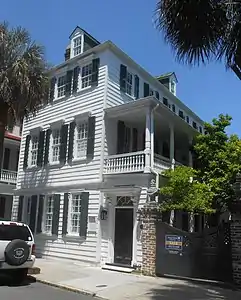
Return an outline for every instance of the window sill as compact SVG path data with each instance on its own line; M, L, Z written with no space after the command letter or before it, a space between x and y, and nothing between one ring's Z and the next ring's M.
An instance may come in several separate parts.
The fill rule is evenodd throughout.
M68 234L70 235L63 235L62 237L64 241L69 242L79 242L81 243L85 241L86 239L86 237L84 237L76 235L72 235Z
M83 157L77 158L73 158L72 162L75 163L81 162L85 162L87 160L87 156Z
M51 239L49 240L54 240L58 239L58 236L56 235L51 234L53 233L45 233L44 232L36 234L36 238L39 238L45 240Z
M97 85L90 85L90 86L83 88L82 88L75 92L67 96L66 95L53 99L52 104L60 102L65 100L70 99L83 92L83 93L89 90L91 90L91 91L97 87Z
M32 165L34 166L28 166L26 169L26 171L32 171L36 170L36 171L40 169L41 169L41 167L36 165Z
M61 167L62 164L59 162L50 162L50 164L49 162L47 166L51 168L57 167Z

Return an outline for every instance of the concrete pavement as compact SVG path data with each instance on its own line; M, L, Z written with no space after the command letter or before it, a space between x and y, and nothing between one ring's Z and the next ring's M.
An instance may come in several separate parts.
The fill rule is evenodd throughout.
M41 268L41 274L36 275L36 279L71 289L74 289L88 293L93 296L96 295L105 299L114 300L134 299L147 300L212 300L216 299L231 300L241 300L241 292L229 290L209 285L200 284L183 280L170 279L164 278L154 278L137 275L119 273L111 271L104 271L99 268L90 266L76 262L64 260L56 260L50 259L40 259L36 261L36 266Z
M9 286L9 281L4 278L4 280L0 275L0 300L27 300L31 299L38 300L48 299L49 300L89 300L94 299L90 296L82 295L65 291L45 285L40 283L34 282L27 282L21 286Z

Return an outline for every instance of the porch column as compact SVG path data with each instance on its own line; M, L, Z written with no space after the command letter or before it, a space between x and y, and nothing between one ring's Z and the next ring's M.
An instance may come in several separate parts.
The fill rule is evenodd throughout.
M154 126L154 112L152 108L151 113L151 168L155 167L154 166L154 150L155 148L154 143L155 139Z
M170 159L171 163L173 164L173 163L175 159L175 148L174 133L174 128L173 124L169 124L170 134Z
M152 122L153 122L151 115L151 109L149 106L146 111L146 122L145 139L145 168L144 172L146 173L150 173L151 171L151 129L155 126L152 126Z

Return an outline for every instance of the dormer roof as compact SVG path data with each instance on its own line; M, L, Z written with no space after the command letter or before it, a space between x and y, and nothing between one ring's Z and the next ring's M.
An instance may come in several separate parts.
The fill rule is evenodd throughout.
M97 40L91 35L86 31L78 26L76 26L76 27L72 32L69 37L71 39L76 32L77 31L81 31L92 40L97 44L99 44L101 43Z
M170 73L166 73L155 77L159 80L162 80L167 78L174 77L176 82L178 82L177 77L175 73L176 72L168 72Z

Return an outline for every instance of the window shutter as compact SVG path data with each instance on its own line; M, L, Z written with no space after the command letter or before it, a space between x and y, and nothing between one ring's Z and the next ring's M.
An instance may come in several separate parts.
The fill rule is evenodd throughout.
M65 91L65 95L68 96L71 94L72 81L73 75L73 70L69 70L68 72L67 70L66 76L66 80Z
M54 99L55 93L55 85L57 80L56 77L52 77L50 81L50 87L49 100L51 103Z
M75 130L76 125L75 121L74 121L70 123L69 134L68 152L68 162L72 162L71 161L73 158L73 151Z
M120 67L120 89L124 92L126 92L126 86L127 72L127 68L126 66L121 64Z
M54 235L58 235L59 220L60 204L60 194L54 194L54 209L52 223L52 234Z
M94 149L95 133L95 116L91 117L89 117L88 122L88 133L87 150L87 158L88 158L92 159L94 156Z
M31 230L33 233L34 235L35 231L36 220L37 204L37 195L33 195L31 198L31 202L30 217L30 221L29 226Z
M125 133L125 124L124 122L119 120L118 122L117 135L117 154L122 154L124 151Z
M98 84L99 68L100 63L100 59L98 58L94 59L92 61L92 70L91 85L93 86L97 86Z
M135 80L134 95L137 100L139 97L139 78L136 74L135 76Z
M37 233L41 233L42 231L42 226L43 212L44 202L45 196L43 195L39 195L39 204L38 209L37 224Z
M23 209L24 200L24 196L19 196L18 208L17 221L20 222L22 221Z
M66 49L65 53L64 57L65 55L65 61L69 60L70 59L70 55L71 49L69 48L67 49Z
M68 227L68 217L69 201L69 197L68 193L65 193L64 195L64 199L63 214L63 218L62 231L62 235L67 235L68 233L67 229Z
M8 170L9 166L10 153L10 149L9 148L5 148L4 153L3 170L4 169Z
M44 145L45 135L45 131L41 131L39 135L38 149L37 160L37 166L41 167L43 165L43 161Z
M150 88L148 83L144 83L144 97L148 97L150 94Z
M60 163L64 164L66 161L67 144L68 132L68 124L64 124L66 125L62 125L61 130L61 138L60 155Z
M31 136L29 135L26 136L25 148L24 157L23 168L26 169L28 165L29 148L30 144Z
M44 166L46 166L49 162L49 149L50 139L51 133L51 129L48 129L46 132L45 148L44 155Z
M79 79L80 67L78 66L74 68L73 75L73 93L76 93L78 89L78 81Z
M159 100L160 99L159 92L157 91L155 91L155 97Z
M135 128L133 128L133 133L132 131L133 136L132 143L132 151L135 152L137 151L138 145L138 130Z
M88 192L84 192L82 193L81 202L81 211L80 226L80 230L79 235L82 237L86 237L87 233L88 219L88 212L89 198L89 194Z

